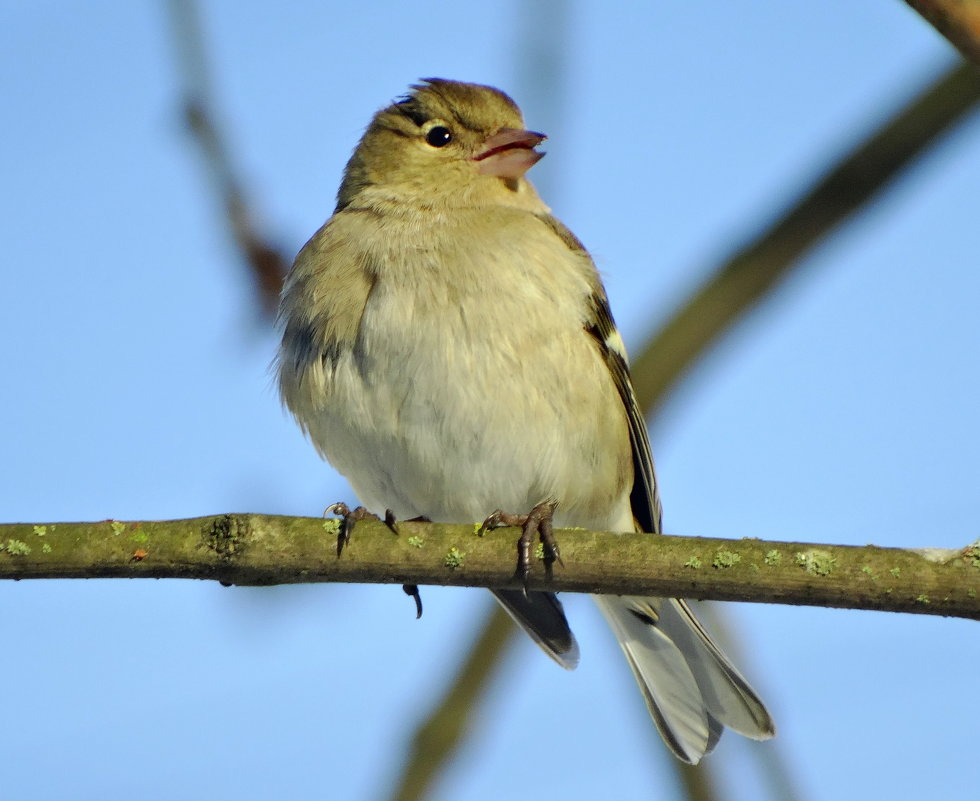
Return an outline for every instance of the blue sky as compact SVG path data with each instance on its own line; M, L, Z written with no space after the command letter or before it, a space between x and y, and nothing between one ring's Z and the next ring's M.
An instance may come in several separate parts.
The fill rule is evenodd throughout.
M519 3L260 4L214 0L203 13L223 120L257 207L276 242L293 253L330 213L342 166L372 113L420 77L434 75L500 85L522 105L529 126L549 133L548 156L531 172L550 205L595 253L626 340L635 350L722 255L768 220L797 187L954 62L952 49L902 2L624 4L540 4L535 14ZM268 370L276 339L257 314L203 170L178 118L179 88L166 10L157 3L7 2L0 3L0 78L4 99L4 145L0 150L6 301L0 320L4 375L0 519L11 521L172 518L231 511L316 515L331 501L354 498L281 411ZM420 623L397 587L329 586L247 589L188 582L41 582L0 584L4 616L4 791L15 798L380 798L397 769L414 723L448 682L491 602L485 592L427 588ZM974 114L918 162L732 333L673 396L652 431L670 533L842 543L958 547L978 538L980 301L980 119ZM779 749L808 801L877 797L965 798L972 793L980 640L971 621L759 605L722 609L736 631L740 661L777 716ZM510 653L470 739L433 797L463 801L508 797L674 799L669 766L624 663L591 603L570 596L565 600L584 653L579 670L565 674L524 640ZM760 799L764 783L748 743L729 733L711 758L732 799ZM535 62L547 34L558 36L559 49Z

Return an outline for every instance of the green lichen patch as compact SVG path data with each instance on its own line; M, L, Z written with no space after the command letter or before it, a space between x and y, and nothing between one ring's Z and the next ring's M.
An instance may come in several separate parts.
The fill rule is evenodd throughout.
M898 578L901 573L901 569L898 567L893 567L888 571L893 577Z
M780 564L782 559L781 551L773 549L768 551L765 555L764 560L765 564L769 566L776 566Z
M812 575L826 576L831 574L835 568L836 564L836 560L830 552L818 549L811 549L806 551L798 552L795 555L795 561L797 565L801 567L808 573Z
M28 555L32 552L32 548L27 543L20 540L10 539L4 544L0 544L0 550L4 550L9 554L13 556L24 556Z
M916 602L922 604L927 605L931 602L926 594L921 594L916 597Z
M322 521L322 526L325 532L331 536L335 536L339 535L342 520L339 518L327 518Z
M717 569L724 569L732 567L738 564L741 560L741 556L737 553L730 551L718 551L715 555L711 565Z
M970 562L972 566L980 569L980 540L978 540L963 550L964 557Z
M46 543L42 543L42 552L45 553L51 553L53 549L52 548L52 547L49 543L45 542Z
M411 547L416 548L422 548L424 544L424 537L415 535L414 535L407 538L407 542Z
M33 533L41 538L47 534L47 526L43 525L33 525Z
M447 553L444 559L445 566L451 569L457 569L462 567L464 563L465 553L460 550L456 546L452 546Z
M684 563L683 567L688 567L694 569L699 569L702 565L702 561L697 555L693 555Z
M545 559L544 543L538 542L534 549L534 558L541 560Z
M866 575L870 577L872 581L878 581L878 575L876 575L871 567L867 565L861 567L861 572Z
M125 524L119 521L114 520L110 522L110 526L112 530L114 535L118 536L124 532L126 527Z

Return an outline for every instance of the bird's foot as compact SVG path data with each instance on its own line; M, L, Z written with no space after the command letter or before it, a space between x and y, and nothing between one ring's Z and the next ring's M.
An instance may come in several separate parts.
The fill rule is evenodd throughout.
M337 557L341 555L344 547L349 544L351 534L357 522L364 520L382 520L379 516L369 511L364 506L359 506L352 510L343 502L338 502L328 507L323 514L335 514L342 518L337 543ZM418 620L422 615L422 603L418 586L413 584L407 584L402 587L404 592L412 597L415 602ZM391 510L387 508L383 523L395 534L399 534L396 517ZM429 522L427 518L420 517L408 522L419 521Z
M528 583L531 559L531 546L536 537L542 544L546 569L550 569L551 564L556 561L563 565L558 544L553 534L553 515L558 503L554 501L547 501L537 505L527 514L510 514L497 509L483 523L478 533L482 536L486 532L502 526L520 526L522 531L517 543L518 556L515 576L521 583L526 596L528 591Z
M369 511L364 506L359 506L352 510L344 502L336 502L324 510L324 515L333 514L342 518L338 535L337 548L337 555L340 556L344 548L349 544L351 535L356 523L362 520L382 520L379 516ZM386 510L384 522L394 533L398 534L397 526L394 515L390 510Z
M401 587L405 593L413 598L415 602L417 615L415 619L420 619L422 615L423 609L422 602L418 586L414 584L406 584ZM398 529L392 512L387 510L385 523L398 535ZM424 516L420 516L410 519L405 522L431 522L430 519Z

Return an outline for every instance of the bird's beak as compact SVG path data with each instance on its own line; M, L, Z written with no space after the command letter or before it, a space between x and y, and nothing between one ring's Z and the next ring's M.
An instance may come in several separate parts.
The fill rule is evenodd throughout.
M481 152L473 157L473 161L478 162L478 171L482 174L511 179L518 179L545 155L533 149L545 139L545 135L531 131L503 128L484 141Z

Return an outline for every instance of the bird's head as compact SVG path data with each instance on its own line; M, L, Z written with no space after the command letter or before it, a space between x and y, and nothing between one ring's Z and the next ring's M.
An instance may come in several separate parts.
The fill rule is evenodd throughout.
M502 203L524 205L525 201L541 203L523 174L545 155L534 149L546 136L525 129L521 113L511 97L492 87L432 78L412 87L411 93L377 113L368 127L347 166L338 198L338 210L353 204L371 206L380 203L408 203L425 206L448 204L475 205Z

